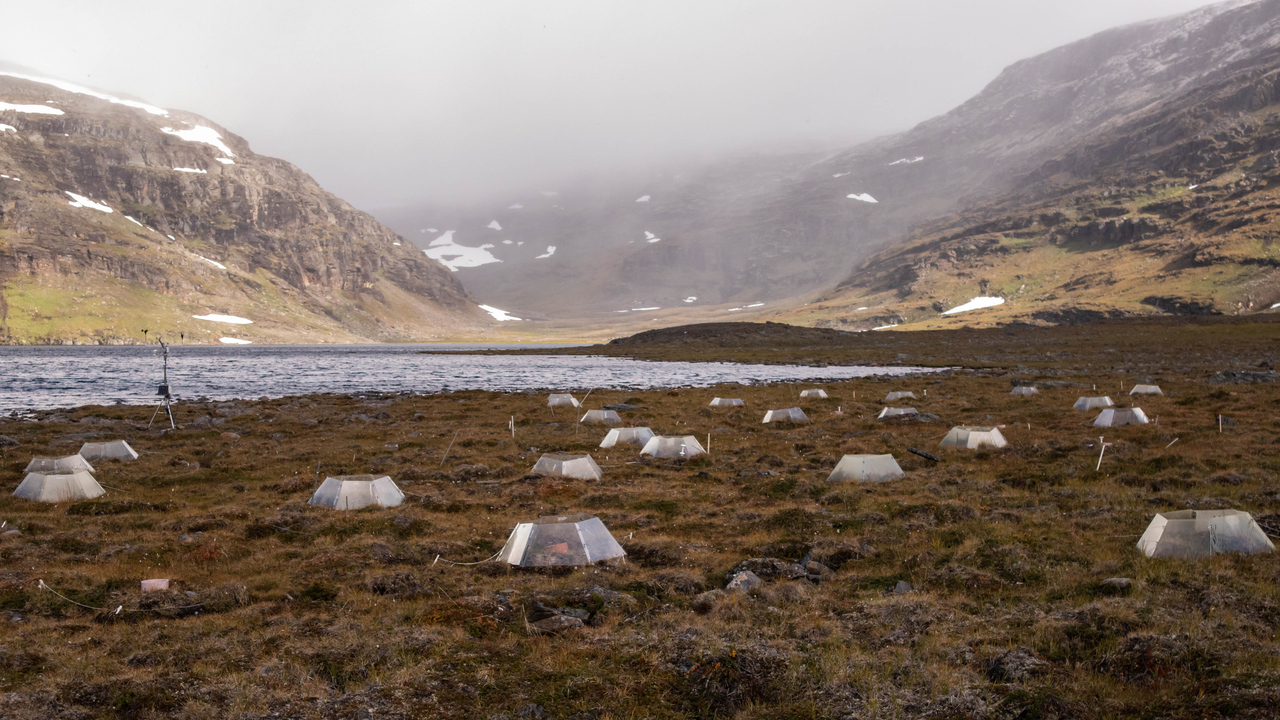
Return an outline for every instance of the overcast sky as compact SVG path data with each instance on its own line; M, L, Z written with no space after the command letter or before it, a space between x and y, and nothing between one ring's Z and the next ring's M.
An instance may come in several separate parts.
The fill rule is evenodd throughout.
M0 58L61 78L134 95L153 103L200 113L247 139L256 152L287 159L310 173L326 188L366 209L426 199L436 202L503 195L524 188L551 188L572 174L630 172L654 161L712 158L729 152L842 143L904 129L955 106L974 94L1010 63L1111 27L1210 5L1203 0L773 0L502 1L488 0L378 2L202 0L0 0L5 33Z

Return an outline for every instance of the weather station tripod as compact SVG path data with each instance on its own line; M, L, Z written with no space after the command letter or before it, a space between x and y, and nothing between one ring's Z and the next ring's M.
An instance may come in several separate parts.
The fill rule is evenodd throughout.
M158 386L157 395L161 398L151 420L148 425L148 429L150 429L161 409L164 409L168 417L172 429L176 429L172 411L172 396L167 374L167 367L169 355L169 347L167 343L160 341L163 352L163 380L162 384Z

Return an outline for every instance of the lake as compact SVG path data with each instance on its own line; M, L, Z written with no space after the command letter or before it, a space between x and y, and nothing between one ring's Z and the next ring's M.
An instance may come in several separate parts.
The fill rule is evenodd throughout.
M758 384L774 382L840 380L877 375L906 375L936 371L930 367L812 366L650 361L586 356L435 354L421 352L519 348L515 345L202 346L171 346L168 377L176 398L224 400L323 393L397 392L431 393L475 389L509 392L544 390L586 391L593 388L640 389L671 387L703 387L726 383ZM5 346L0 347L0 413L95 404L149 404L155 402L156 389L162 378L162 359L157 346Z

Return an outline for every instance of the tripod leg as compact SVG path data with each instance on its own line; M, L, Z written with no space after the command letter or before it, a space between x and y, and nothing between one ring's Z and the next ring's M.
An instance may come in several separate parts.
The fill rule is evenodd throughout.
M151 420L148 425L148 429L150 429L161 407L164 404L163 401L157 405L156 411L154 412Z
M176 429L176 425L174 420L171 407L171 403L166 400L165 405L166 410L171 424L171 429Z

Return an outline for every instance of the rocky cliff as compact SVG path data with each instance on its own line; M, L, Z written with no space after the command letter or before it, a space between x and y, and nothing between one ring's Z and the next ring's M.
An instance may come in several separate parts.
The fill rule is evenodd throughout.
M9 342L132 342L159 335L192 341L315 342L403 341L437 339L480 330L488 324L452 273L377 221L323 190L309 176L287 162L254 154L245 141L203 117L13 71L0 72L0 337Z

